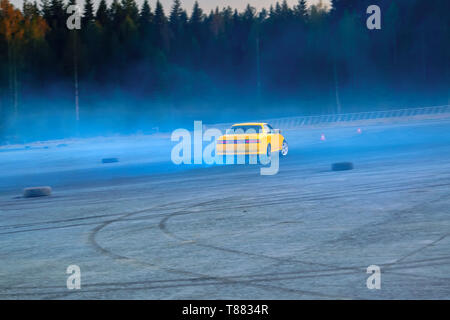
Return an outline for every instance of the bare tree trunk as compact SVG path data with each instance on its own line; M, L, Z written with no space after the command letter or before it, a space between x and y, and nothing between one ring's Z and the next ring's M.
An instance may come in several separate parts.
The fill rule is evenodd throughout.
M9 93L10 104L14 106L14 93L13 76L13 72L12 49L10 41L7 41L8 59L8 73Z
M339 94L339 88L338 84L337 71L336 65L334 62L333 69L335 86L335 90L336 108L337 108L336 110L337 114L340 114L341 112L341 106Z
M9 74L9 86L11 103L13 107L14 117L16 117L18 113L18 91L17 68L17 62L15 49L14 45L11 41L7 41L8 53L8 64L9 64L8 68Z
M257 68L257 89L258 105L260 104L261 100L261 83L260 64L260 46L259 33L256 39L256 50Z
M426 83L427 77L427 70L425 44L425 33L422 27L421 38L421 42L422 46L421 47L422 63L422 67L423 79L424 83Z
M13 97L14 101L14 111L16 117L18 114L18 86L17 67L17 56L14 52L14 56L13 73L13 77L14 95Z
M79 116L79 99L78 78L78 71L77 50L77 42L76 31L74 31L74 80L75 106L76 120L77 132L78 130L78 125L80 117Z

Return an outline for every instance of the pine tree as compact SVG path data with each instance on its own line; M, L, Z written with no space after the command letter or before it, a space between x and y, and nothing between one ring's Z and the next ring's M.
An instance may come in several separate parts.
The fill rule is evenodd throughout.
M53 34L53 38L57 34L62 34L64 33L61 27L66 25L66 17L67 15L64 9L64 5L62 0L42 0L42 8L43 16L47 23L51 28L51 33Z
M43 17L47 22L47 23L49 22L51 18L50 1L51 0L42 0L41 3L42 3L41 6L42 7L41 9L43 16Z
M107 0L101 0L97 9L95 17L98 22L99 22L101 26L105 27L109 25L110 21L110 19L108 7L106 1Z
M31 42L31 45L34 46L36 41L42 41L44 37L48 30L48 26L45 21L40 15L40 11L36 2L32 3L27 1L24 1L22 10L24 18L24 26L25 36L24 36L26 43Z
M275 14L276 14L278 18L280 18L282 13L282 8L279 2L276 2L275 9Z
M269 17L272 21L274 19L276 15L275 10L273 6L274 5L270 5L269 12Z
M170 23L176 25L179 21L180 17L182 13L182 9L180 0L174 0L174 1L169 18Z
M18 116L19 100L19 72L18 70L21 58L21 52L20 47L23 42L25 31L23 27L24 18L20 10L13 8L15 7L6 0L0 0L0 39L6 39L7 60L8 59L9 86L11 101L12 107L13 105L14 116Z
M69 31L66 25L67 18L67 14L64 8L64 4L62 0L50 0L47 10L48 10L48 17L46 20L48 25L50 29L47 35L47 40L52 52L56 56L63 56L66 40L67 42L67 35ZM63 62L58 60L57 67L57 72L64 72Z
M39 16L39 9L36 2L32 3L25 0L23 3L22 11L25 18L30 18Z
M227 20L231 19L233 12L232 8L229 6L222 8L222 17L223 15L224 19L229 19Z
M50 12L51 18L55 20L59 23L62 21L66 22L65 21L64 16L65 16L64 5L62 0L50 0Z
M148 2L148 0L145 0L142 7L140 14L139 23L142 28L148 28L153 21L153 14L151 10L151 8Z
M200 26L203 21L204 17L203 11L202 10L199 6L198 2L196 1L194 4L190 20L190 24L194 26Z
M156 3L155 13L154 17L154 21L157 26L160 27L166 24L167 23L167 19L165 15L163 7L160 1L158 0Z
M283 20L288 21L292 16L292 11L288 4L286 0L283 0L281 7L281 16Z
M186 11L187 10L182 10L180 14L180 23L182 27L185 27L187 25L188 19L188 15Z
M110 18L112 23L111 24L113 29L116 29L121 23L123 19L123 9L121 5L118 0L113 0L109 12Z
M135 0L122 0L122 5L124 17L123 18L127 17L128 16L134 24L135 23L138 21L139 17L139 10L136 4Z
M86 24L94 21L94 12L92 0L85 0L85 2L83 12L83 24Z
M182 20L183 9L182 9L180 0L174 0L174 1L169 17L169 23L172 34L175 38L180 36L182 29L183 28L181 18Z
M204 20L204 15L202 10L199 6L197 0L194 4L191 16L189 22L189 24L194 35L198 37L202 34L201 33L202 24Z
M243 20L247 22L252 22L255 16L256 11L254 7L252 7L248 4L243 14Z
M306 0L299 0L297 5L294 8L294 16L298 19L303 21L307 19L308 14Z
M221 34L222 34L224 30L224 26L223 17L217 6L215 10L216 11L212 12L211 12L208 23L209 25L209 29L216 38Z
M262 8L259 14L259 21L262 22L268 17L268 13L266 9L264 8Z
M157 46L166 51L169 49L169 33L167 23L167 19L165 15L163 7L160 1L158 0L157 0L155 9L154 18L154 23L156 31L156 40Z

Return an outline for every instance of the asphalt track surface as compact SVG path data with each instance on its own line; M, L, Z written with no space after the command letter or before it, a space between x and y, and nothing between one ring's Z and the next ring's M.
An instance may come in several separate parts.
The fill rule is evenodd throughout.
M166 137L151 137L119 142L78 144L69 142L67 147L2 149L0 153L1 176L0 183L0 299L450 299L450 121L362 127L361 134L354 128L305 129L284 132L291 147L289 156L281 161L278 175L261 176L259 165L196 166L192 165L176 166L168 161L173 143ZM53 196L32 199L20 197L22 187L51 184ZM68 290L66 268L74 263L81 268L81 290ZM366 285L368 265L381 267L381 289L369 290ZM354 171L331 172L331 164L339 161L353 161ZM117 155L121 160L116 164L100 164L101 157ZM327 141L319 140L323 132Z

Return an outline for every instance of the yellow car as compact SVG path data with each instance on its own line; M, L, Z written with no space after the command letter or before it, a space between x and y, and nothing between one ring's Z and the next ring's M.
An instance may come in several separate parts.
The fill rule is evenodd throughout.
M266 155L270 157L272 152L279 152L281 156L285 157L288 153L288 145L285 139L281 134L280 129L273 129L268 123L239 123L232 125L231 128L227 130L225 135L219 137L216 146L216 151L217 155Z

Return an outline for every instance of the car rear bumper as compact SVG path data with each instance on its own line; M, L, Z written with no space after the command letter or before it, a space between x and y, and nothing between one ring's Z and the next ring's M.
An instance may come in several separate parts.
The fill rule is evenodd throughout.
M249 143L251 144L236 144L232 145L228 144L229 145L217 144L216 147L216 153L219 155L252 155L265 154L266 152L266 148L261 144L256 144Z
M265 154L265 152L239 152L233 151L229 152L217 151L217 155L250 155L258 155Z
M267 147L263 144L256 144L234 145L226 145L216 144L216 154L219 155L262 155L267 153ZM281 150L281 146L276 149L272 146L272 152L276 152Z

